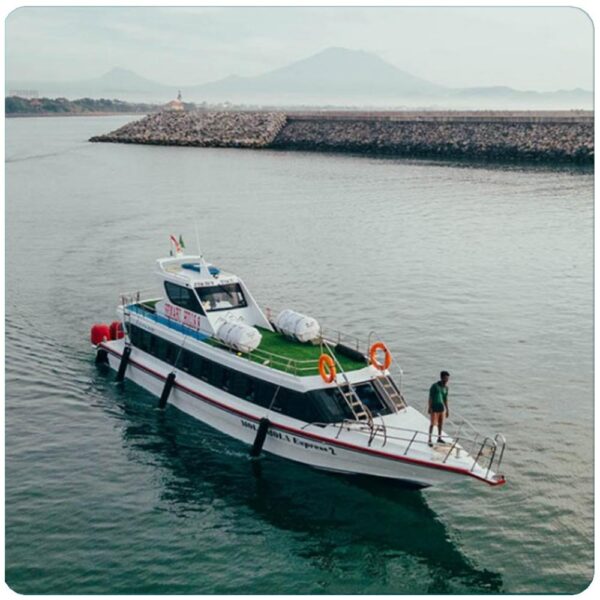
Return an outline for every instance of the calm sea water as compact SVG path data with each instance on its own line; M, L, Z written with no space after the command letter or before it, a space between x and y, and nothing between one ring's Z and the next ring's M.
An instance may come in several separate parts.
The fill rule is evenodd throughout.
M314 154L90 144L86 138L118 127L130 117L8 119L6 151L6 580L15 591L26 593L376 593L579 592L593 577L593 184L591 171L496 167ZM424 409L427 390L441 368L451 371L451 406L481 427L504 433L508 441L504 467L509 484L495 490L473 480L414 493L383 483L335 477L271 457L251 463L246 448L171 408L160 413L153 397L131 384L118 388L112 375L97 371L88 339L91 323L113 321L118 292L153 285L153 261L168 251L168 235L182 233L189 247L195 246L193 221L197 221L202 248L210 261L241 274L260 303L294 307L359 336L377 329L404 366L406 399Z

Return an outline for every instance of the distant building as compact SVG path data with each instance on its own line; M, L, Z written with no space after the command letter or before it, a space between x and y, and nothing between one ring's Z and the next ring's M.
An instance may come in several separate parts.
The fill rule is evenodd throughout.
M22 98L27 99L39 98L39 91L37 90L17 89L9 90L9 96L14 96Z
M180 111L184 111L185 109L184 102L183 104L182 99L181 90L178 93L177 99L173 100L169 102L165 105L165 110L173 112Z

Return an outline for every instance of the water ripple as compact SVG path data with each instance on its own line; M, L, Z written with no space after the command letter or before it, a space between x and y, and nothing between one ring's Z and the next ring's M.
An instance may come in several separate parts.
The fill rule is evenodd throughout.
M20 593L292 593L577 593L593 575L593 234L593 173L456 165L423 161L265 152L83 144L79 141L126 122L127 118L7 121L6 208L6 580ZM361 336L378 329L403 365L405 396L423 410L428 388L442 367L451 371L451 405L483 429L504 432L509 440L504 465L509 484L496 490L471 481L414 494L384 483L331 476L271 457L250 462L246 448L171 408L158 411L155 398L133 385L115 386L113 374L95 368L88 338L91 323L112 321L118 291L153 284L152 265L171 232L180 233L191 244L197 219L203 251L215 263L242 274L260 303L293 307ZM35 262L21 248L32 248L43 259Z

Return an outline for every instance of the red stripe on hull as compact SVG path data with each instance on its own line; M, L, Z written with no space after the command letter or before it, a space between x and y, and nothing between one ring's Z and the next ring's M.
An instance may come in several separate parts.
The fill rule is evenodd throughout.
M504 478L494 481L483 478L467 470L447 465L442 465L408 457L391 454L383 451L370 448L362 448L353 444L339 440L324 437L285 425L272 422L270 427L293 433L303 437L316 440L357 452L379 456L386 459L409 463L419 466L441 470L469 476L495 487L507 483ZM176 381L173 386L221 409L254 421L259 422L261 417L256 416L225 404L194 390ZM166 377L146 366L130 358L129 363L159 379L165 381ZM99 346L119 358L123 355L102 343Z

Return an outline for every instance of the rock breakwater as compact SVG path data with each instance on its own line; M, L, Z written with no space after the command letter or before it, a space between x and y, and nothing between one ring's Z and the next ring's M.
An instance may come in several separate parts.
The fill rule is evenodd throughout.
M499 161L592 164L594 157L594 127L592 114L564 113L339 113L225 112L199 112L166 112L150 115L108 134L94 137L90 141L195 146L206 146L359 153L419 157Z
M163 112L150 115L138 121L132 122L108 134L92 137L89 141L184 146L261 148L270 144L287 121L284 113L272 112L198 112Z
M503 161L527 161L593 163L594 145L593 121L562 120L558 118L506 118L480 117L396 118L382 119L365 117L356 119L319 117L295 118L291 117L271 146L283 149L347 152L419 157L452 158Z

